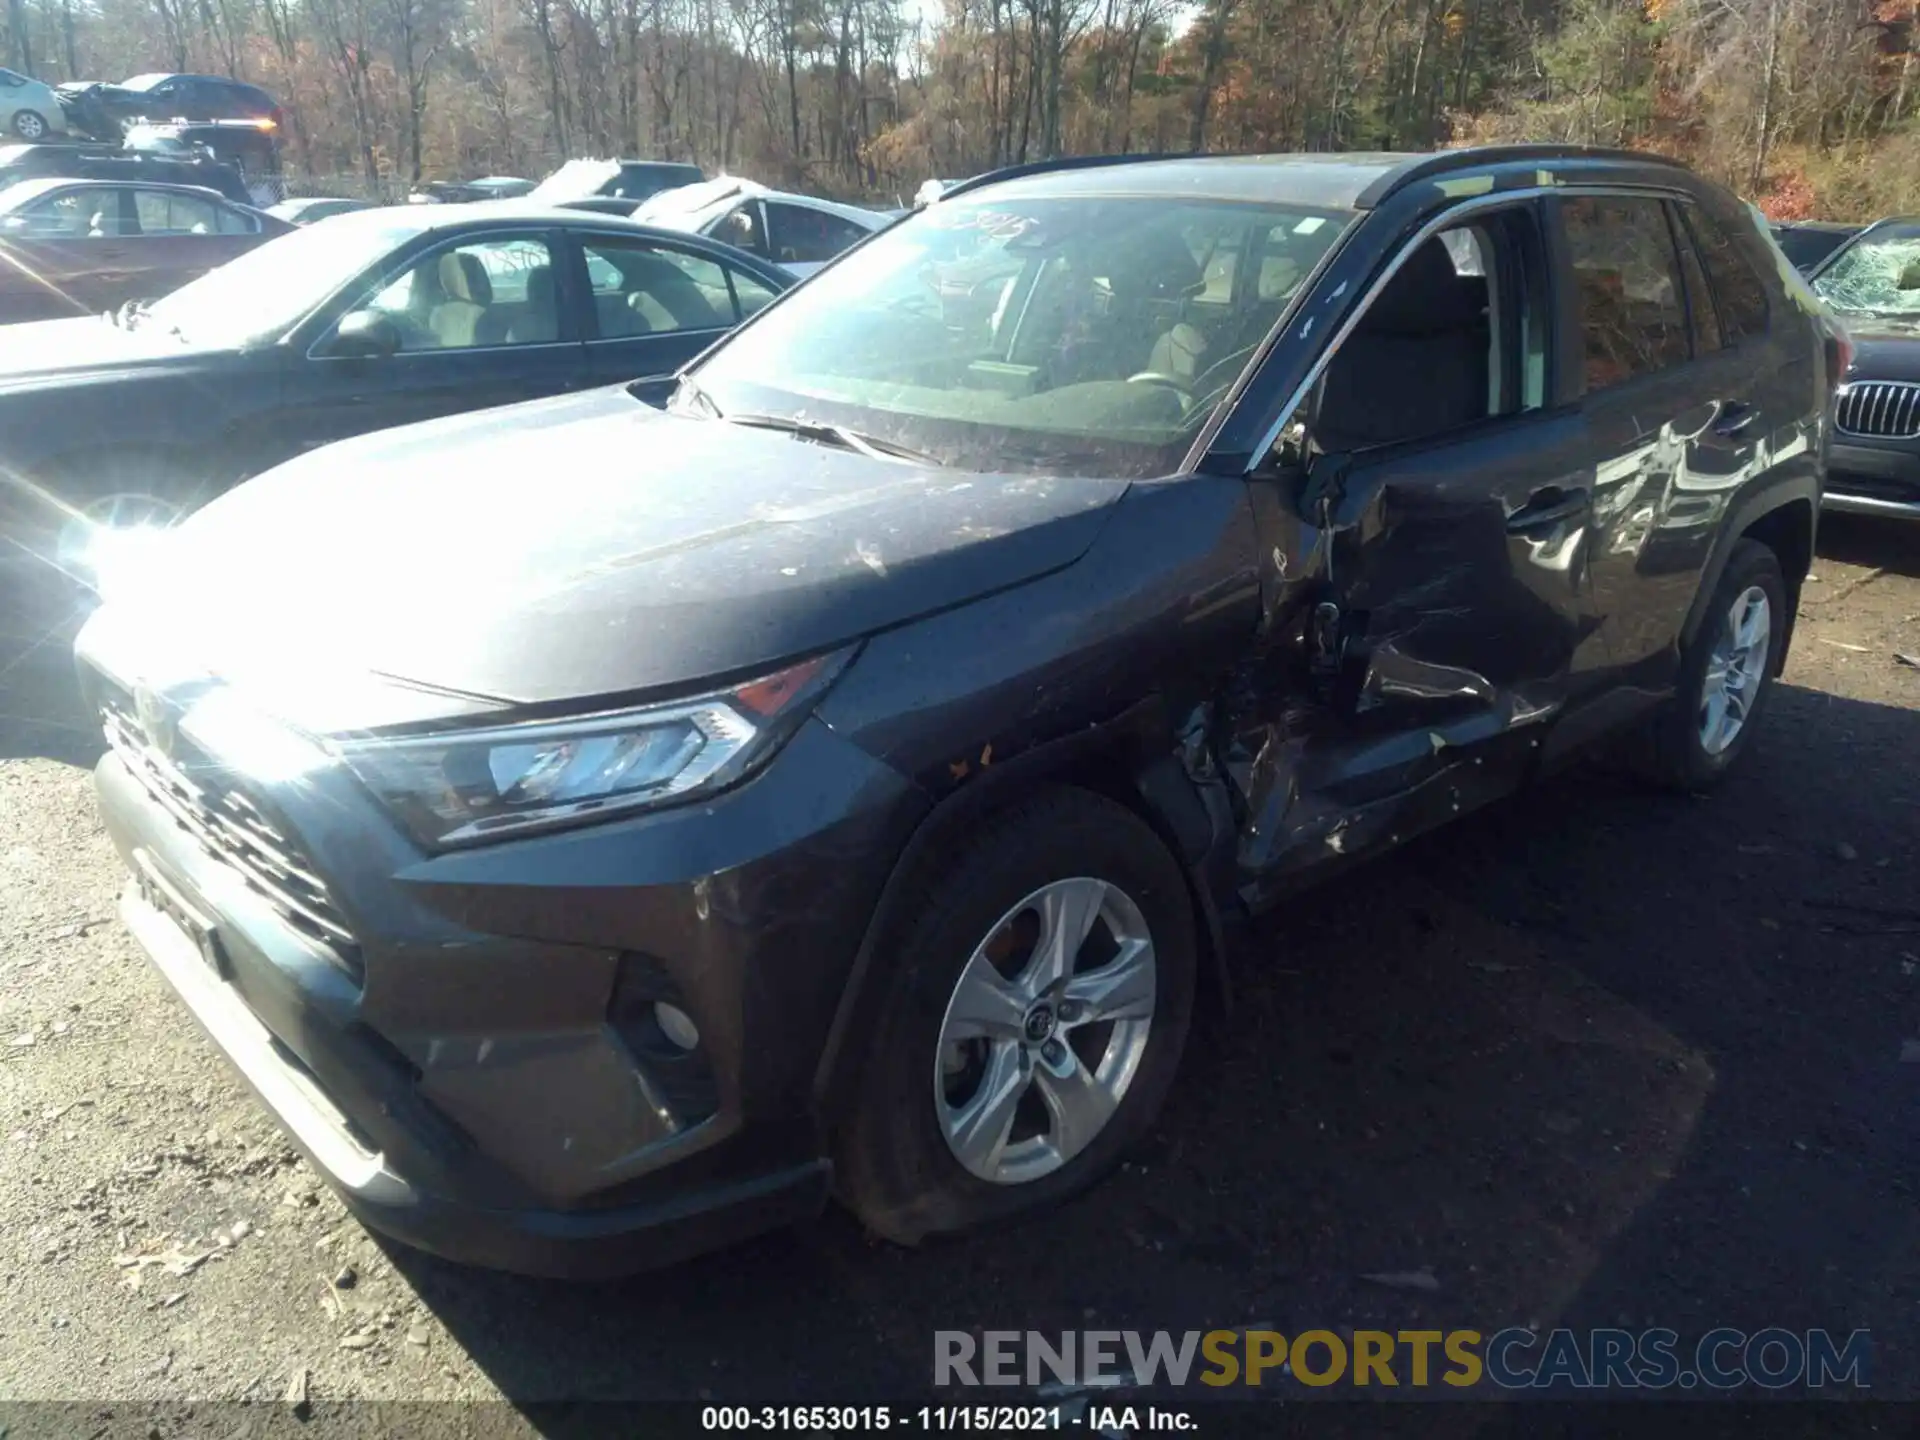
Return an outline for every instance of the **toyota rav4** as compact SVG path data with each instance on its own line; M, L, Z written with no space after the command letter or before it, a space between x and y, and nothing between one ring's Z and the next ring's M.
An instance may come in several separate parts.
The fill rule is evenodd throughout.
M663 384L591 391L377 434L312 452L222 497L153 546L126 545L78 646L84 683L111 747L97 774L106 823L133 876L122 914L188 1008L368 1225L442 1254L525 1271L591 1275L663 1261L811 1214L836 1194L879 1234L904 1241L996 1223L1092 1183L1149 1127L1178 1069L1198 991L1223 988L1222 928L1307 884L1512 792L1605 739L1667 786L1708 789L1745 755L1786 649L1815 537L1830 396L1846 344L1740 202L1674 164L1641 155L1527 147L1417 155L1060 162L971 180L845 255Z

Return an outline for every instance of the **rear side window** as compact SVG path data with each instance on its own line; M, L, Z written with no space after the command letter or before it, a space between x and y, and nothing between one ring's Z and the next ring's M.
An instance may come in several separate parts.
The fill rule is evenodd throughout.
M1767 332L1769 311L1766 285L1748 257L1725 228L1698 206L1685 206L1685 221L1701 254L1714 294L1724 341L1730 345Z
M1673 238L1663 206L1658 200L1612 196L1571 198L1559 206L1579 311L1575 318L1584 337L1584 374L1588 393L1686 362L1690 355L1688 320Z
M785 263L824 263L863 238L867 232L864 228L850 221L823 211L779 203L768 203L767 209L773 258Z

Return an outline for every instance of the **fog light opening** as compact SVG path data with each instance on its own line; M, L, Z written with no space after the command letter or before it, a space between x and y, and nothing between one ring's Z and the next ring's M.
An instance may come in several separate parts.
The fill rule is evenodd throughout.
M653 1006L653 1016L661 1031L670 1042L683 1051L692 1051L698 1047L700 1040L698 1029L691 1018L679 1008L666 1002L655 1002Z

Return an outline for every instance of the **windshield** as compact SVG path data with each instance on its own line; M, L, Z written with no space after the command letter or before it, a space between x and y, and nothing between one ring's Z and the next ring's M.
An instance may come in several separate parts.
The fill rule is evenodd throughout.
M355 224L356 216L345 216L325 228L299 229L261 245L154 303L141 323L177 330L184 339L197 344L238 347L279 337L341 287L420 232L417 227L388 224Z
M1835 309L1857 314L1920 319L1920 223L1886 226L1864 234L1834 256L1812 283L1819 296Z
M1171 472L1307 276L1343 230L1348 214L1285 204L1249 204L1197 199L1074 196L946 200L890 229L814 279L716 351L695 373L696 386L719 411L809 418L865 433L960 468L1127 477Z

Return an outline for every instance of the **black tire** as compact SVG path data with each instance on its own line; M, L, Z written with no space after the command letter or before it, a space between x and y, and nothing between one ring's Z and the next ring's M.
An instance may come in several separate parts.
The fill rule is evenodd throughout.
M1177 1068L1192 1018L1198 943L1193 905L1180 866L1153 831L1125 807L1091 792L1049 790L987 820L956 854L948 851L907 885L899 923L881 951L895 963L866 1064L834 1143L838 1195L873 1231L900 1244L915 1244L928 1235L958 1232L1058 1202L1094 1183L1152 1126ZM960 975L999 922L1042 886L1083 877L1101 880L1125 893L1144 921L1154 954L1153 1012L1137 1066L1110 1117L1085 1146L1050 1173L1017 1184L980 1179L958 1161L937 1118L934 1079L941 1055L941 1027ZM1088 945L1104 934L1097 920Z
M1684 792L1705 792L1720 783L1746 752L1781 664L1782 648L1790 619L1785 581L1776 554L1757 540L1739 539L1712 594L1700 629L1683 654L1674 697L1653 717L1631 754L1635 771L1658 786ZM1728 629L1729 612L1737 598L1756 587L1766 595L1770 617L1766 659L1736 735L1722 750L1710 750L1702 737L1702 713L1709 668L1716 647Z
M14 133L22 139L31 142L43 140L49 132L50 128L46 119L37 112L29 109L22 109L14 114L10 125Z

